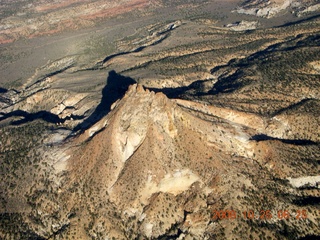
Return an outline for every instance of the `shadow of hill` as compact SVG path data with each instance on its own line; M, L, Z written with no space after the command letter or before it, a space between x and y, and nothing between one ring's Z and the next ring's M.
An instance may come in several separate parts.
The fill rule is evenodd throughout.
M1 88L0 86L0 93L6 93L8 90L4 88Z
M101 100L99 104L94 111L88 118L74 128L75 132L79 130L83 131L89 128L110 112L112 104L116 101L124 96L130 85L137 83L134 79L120 75L113 70L110 71L107 79L106 84L102 91L102 96Z
M283 24L279 26L275 27L276 28L280 28L289 26L296 25L306 22L314 20L320 18L320 14L319 14L306 18L291 22Z
M145 48L147 47L143 46L140 46L142 47L139 47L131 51L122 52L110 55L106 57L105 57L101 62L97 63L101 65L112 59L118 56L126 55L132 53L136 53L141 51Z
M184 87L170 88L145 88L156 93L160 92L164 94L169 98L177 98L182 94L189 90L191 88L188 86Z
M1 102L7 104L12 104L12 101L7 97L5 93L9 92L8 91L7 89L0 87L0 104Z
M298 145L304 146L311 145L317 145L317 143L310 140L300 139L293 139L295 140L289 139L283 139L271 137L264 134L258 134L251 137L250 140L253 140L258 142L260 141L277 140L287 144Z
M161 35L165 34L163 37L158 40L154 42L149 45L141 46L136 48L131 51L129 51L121 52L110 55L106 57L101 61L97 63L95 67L91 69L96 69L104 64L108 61L119 56L127 55L133 53L137 53L142 51L146 48L152 46L154 46L160 43L165 40L168 36L169 32L175 28L171 27L170 28L164 31L159 33L159 35Z
M173 88L175 87L169 88L145 88L156 93L161 92L171 99L174 98L183 98L183 95L187 93L190 95L194 96L193 97L206 95L210 94L208 93L201 88L203 88L203 84L204 84L209 81L207 80L199 80L192 82L190 85L186 86L179 87Z
M288 53L299 50L305 48L318 47L320 44L320 34L316 33L310 36L306 34L300 34L296 36L292 39L287 40L277 43L273 44L262 50L256 52L252 54L245 58L237 59L231 59L227 64L214 67L210 71L211 74L218 76L218 81L214 85L212 89L209 93L213 95L221 93L228 93L233 92L242 88L249 85L252 81L250 75L256 72L256 67L260 67L273 62L281 62ZM276 70L284 73L288 72L283 65ZM293 66L288 57L288 61L286 61L287 67ZM267 70L270 72L275 70L275 68Z
M41 119L48 122L53 123L60 123L64 121L60 119L59 116L56 115L46 111L41 111L34 113L29 113L25 111L21 110L17 110L12 112L6 114L5 113L3 117L0 117L0 121L4 120L11 117L24 117L23 119L15 121L10 124L15 125L17 125L25 123L36 120L37 119Z

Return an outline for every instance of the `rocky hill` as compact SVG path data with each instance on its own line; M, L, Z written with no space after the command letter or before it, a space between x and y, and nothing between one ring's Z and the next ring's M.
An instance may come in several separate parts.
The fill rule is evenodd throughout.
M107 6L126 14L108 18L107 7L95 8L92 4L100 2L70 1L43 2L30 8L44 13L27 16L66 16L75 9L95 11L101 11L101 19L108 20L105 26L101 22L90 31L86 28L72 33L27 39L1 45L0 130L0 239L317 239L320 235L319 189L320 133L319 91L320 61L320 17L315 15L294 22L268 27L254 17L241 21L219 18L207 13L218 6L228 13L235 5L198 1L162 1L152 10L159 14L156 19L149 14L151 1L125 1ZM129 5L141 14L131 21L126 9ZM255 7L266 2L246 2L246 7ZM11 4L19 6L27 3L12 1ZM148 4L147 8L140 9L140 4Z
M97 239L109 238L119 239L144 237L149 239L154 238L208 239L249 235L254 239L262 235L274 238L292 237L297 238L310 235L318 234L319 212L313 202L317 198L319 178L307 180L299 185L295 183L299 178L318 175L319 145L310 141L298 143L284 139L275 139L266 135L267 130L261 117L253 114L222 109L184 100L169 100L163 93L155 93L138 85L131 85L123 98L112 105L111 112L79 135L69 138L70 132L62 129L47 134L41 145L36 142L28 146L35 150L28 153L33 162L19 165L10 158L16 150L10 148L12 139L5 137L2 153L6 160L2 169L15 167L11 177L7 176L3 184L8 183L11 188L2 188L11 193L14 204L4 200L1 208L7 212L2 219L2 238L15 232L13 236L21 238L35 236L42 238L85 239L90 237ZM284 209L293 215L286 221L279 219L277 209ZM236 220L216 214L220 211L234 210L237 215ZM38 122L27 127L17 127L25 133L32 126L37 126L37 132L44 130L43 125ZM298 221L294 218L302 209L308 212L307 219L302 218ZM253 209L258 219L248 219L247 212ZM1 135L6 136L16 129L4 128ZM266 217L264 211L270 211L271 216ZM20 231L12 231L18 224ZM22 235L21 231L27 231L30 235ZM20 226L20 220L26 224ZM29 184L24 184L27 178Z

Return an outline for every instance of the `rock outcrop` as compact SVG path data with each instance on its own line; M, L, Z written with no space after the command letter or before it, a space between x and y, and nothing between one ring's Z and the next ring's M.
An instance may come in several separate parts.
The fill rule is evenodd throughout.
M275 17L285 11L290 11L298 16L302 16L302 15L314 12L319 10L319 5L317 1L312 1L290 0L259 0L261 1L254 0L249 1L245 1L236 11L239 13L254 15L260 17L270 18Z

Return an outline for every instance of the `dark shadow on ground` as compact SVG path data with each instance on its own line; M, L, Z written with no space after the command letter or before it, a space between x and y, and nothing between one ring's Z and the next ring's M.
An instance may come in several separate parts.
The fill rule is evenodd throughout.
M39 119L52 123L59 123L64 122L59 118L60 117L56 115L46 111L41 111L34 113L29 113L25 111L21 110L17 110L12 112L6 114L5 113L3 117L0 117L0 121L4 120L11 117L23 117L23 119L15 121L14 121L10 124L14 125L18 125Z
M273 44L262 50L254 53L245 58L237 59L231 59L227 64L214 67L210 70L211 74L219 76L217 81L214 85L212 89L209 93L215 95L221 93L229 93L242 88L247 85L252 81L248 78L255 67L253 66L258 66L271 59L279 54L285 53L307 47L318 47L320 44L320 34L313 34L312 36L308 36L305 34L298 34L295 38L284 41L279 43Z
M114 102L123 97L128 89L129 86L136 83L134 79L127 77L121 75L112 70L110 71L107 79L106 84L102 91L102 96L101 100L99 104L91 115L81 123L75 127L75 131L79 130L83 131L89 128L110 112L111 106ZM57 115L51 113L47 111L41 111L34 113L29 113L25 111L21 110L17 110L9 113L0 113L0 121L13 117L22 117L22 119L16 120L13 119L10 124L14 125L18 125L33 121L39 119L41 119L47 122L58 124L70 119L79 120L85 118L82 116L78 116L72 115L64 119L62 119ZM6 91L6 89L0 88L0 93Z
M126 55L133 53L137 53L140 52L149 46L141 46L131 51L127 51L113 54L106 57L101 61L97 63L97 66L92 69L94 69L103 65L103 64L116 57ZM149 45L152 46L154 46L160 43L168 37L168 35L166 35L162 38L161 38L157 41ZM172 27L166 31L159 33L160 34L165 34L170 31L174 29Z
M296 25L301 23L310 21L316 19L320 17L320 14L319 14L306 18L302 19L292 22L286 23L282 25L275 27L276 28L280 28L288 26Z
M110 71L107 79L106 84L102 91L102 96L101 100L99 104L91 115L85 120L73 129L76 131L80 130L83 131L89 128L100 120L106 115L110 112L112 104L116 101L124 96L130 85L137 83L134 79L120 75L113 70Z
M101 65L112 59L118 56L126 55L132 53L136 53L141 51L145 48L147 47L143 46L141 47L137 47L139 48L132 50L134 51L130 51L122 52L110 55L106 57L105 57L101 62L97 63Z
M307 99L302 99L302 100L289 106L285 108L280 109L273 113L273 116L275 116L283 113L289 110L293 110L309 102L311 102L314 100L310 98L305 98Z
M167 96L169 98L183 98L183 95L186 94L194 96L201 96L210 94L212 94L202 90L203 86L202 85L209 80L197 80L187 86L172 88L146 88L150 90L150 91L154 91L156 93L161 92Z
M8 90L4 88L1 88L0 86L0 93L6 93Z
M298 139L297 140L285 139L274 138L266 135L264 134L259 134L251 137L250 140L254 140L259 142L259 141L276 140L280 141L287 144L300 145L304 146L307 145L317 145L317 143L310 140Z
M305 236L298 239L299 240L313 240L320 239L320 235L307 235Z
M290 202L295 205L301 207L311 206L315 206L320 204L320 197L316 196L309 195L305 196L298 196L290 194L284 194L280 197L287 202ZM317 189L317 186L304 186L299 188L300 190L304 189L308 189L312 190L313 189Z
M188 87L179 87L175 88L146 88L156 93L161 92L167 96L169 98L176 98L180 96L180 95L184 93L191 88Z
M9 92L8 91L7 89L3 88L0 87L0 104L1 102L9 105L13 103L12 102L10 99L10 98L7 97L5 93Z

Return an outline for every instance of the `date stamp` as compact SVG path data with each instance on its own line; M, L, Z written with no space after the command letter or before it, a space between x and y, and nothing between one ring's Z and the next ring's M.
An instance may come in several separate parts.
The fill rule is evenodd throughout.
M284 210L273 211L269 210L262 210L258 211L250 210L243 211L241 212L233 210L213 210L212 215L212 219L215 220L234 220L240 218L247 220L290 220L288 219L304 220L308 218L307 210L303 209L292 210L288 210L284 209Z

